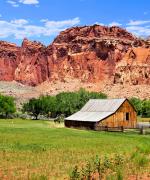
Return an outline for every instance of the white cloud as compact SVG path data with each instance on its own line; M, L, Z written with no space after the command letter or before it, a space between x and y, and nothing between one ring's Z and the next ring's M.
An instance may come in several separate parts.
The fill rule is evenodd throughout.
M32 5L38 5L39 4L39 0L7 0L7 4L8 3L14 7L19 7L19 4Z
M102 25L100 26L105 26L105 24L103 23L96 22L93 24Z
M40 22L46 22L50 20L47 19L41 19Z
M109 26L120 26L123 25L117 22L114 21L110 23Z
M150 34L150 27L148 26L144 27L140 26L130 26L126 27L127 30L138 36L149 36Z
M130 20L129 23L126 24L126 29L130 32L138 36L149 36L150 34L150 20Z
M123 25L117 22L114 21L108 24L101 23L97 22L93 23L95 24L103 26L119 26Z
M34 4L39 4L39 1L37 0L19 0L19 2L25 4L30 5L31 4L36 5Z
M30 24L27 20L23 19L17 19L9 21L1 20L0 21L0 30L1 28L0 34L0 38L4 38L13 37L17 39L22 39L25 37L35 37L48 36L55 35L61 31L72 26L76 25L80 23L80 20L77 16L77 18L61 21L51 21L47 20L42 23L44 24L37 26L39 25Z
M18 5L17 2L12 0L8 0L7 3L8 3L14 7L19 7L19 3Z
M129 24L128 22L127 25L131 26L135 26L142 25L150 23L150 20L145 20L147 21L143 20L134 20L136 21L130 20Z
M28 21L24 19L14 19L16 20L11 20L10 23L20 26L27 24L28 24Z
M67 25L72 26L79 23L80 21L78 17L76 18L63 21L50 21L46 20L45 23L45 25L48 29L49 27L52 28L50 27L59 28L66 26L69 26Z

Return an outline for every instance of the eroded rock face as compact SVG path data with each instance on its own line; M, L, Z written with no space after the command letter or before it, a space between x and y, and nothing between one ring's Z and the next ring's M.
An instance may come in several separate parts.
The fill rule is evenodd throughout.
M21 47L17 47L16 45L0 41L0 80L10 81L14 80L28 85L35 86L47 80L52 81L65 81L69 78L74 78L79 79L83 82L99 83L107 82L120 84L125 83L137 84L144 83L142 84L149 83L149 47L141 41L125 30L118 27L109 27L94 25L95 26L74 27L61 32L56 38L52 44L47 47L38 42L32 42L26 39L24 39ZM142 53L142 60L141 61L141 55Z
M20 55L20 48L15 45L16 44L9 43L2 41L0 41L0 81L10 81L14 80L15 77L14 74L19 62L18 56L19 57Z
M125 84L136 85L149 84L150 86L150 48L147 48L139 47L137 48L132 48L128 50L128 51L123 58L116 66L116 70L114 80L115 83Z
M47 80L48 76L48 65L47 58L46 47L40 43L36 42L32 42L26 39L24 39L20 52L20 61L15 71L15 80L24 84L26 84L34 86L43 82Z
M90 26L71 28L65 31L61 32L59 36L57 37L49 48L51 53L48 57L50 74L51 74L50 79L58 79L62 80L69 77L79 78L84 82L100 82L106 80L113 81L113 77L116 64L118 62L121 60L128 49L133 44L141 43L134 36L123 29L116 27L111 27L111 28L95 25L94 26Z

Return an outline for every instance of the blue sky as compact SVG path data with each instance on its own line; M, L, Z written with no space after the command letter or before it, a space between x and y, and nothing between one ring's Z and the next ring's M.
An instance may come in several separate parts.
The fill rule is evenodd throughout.
M0 40L4 40L16 43L20 45L24 37L28 38L28 39L40 41L46 45L50 44L58 33L63 30L70 27L75 26L91 25L96 23L99 24L108 25L106 26L116 25L120 26L124 28L138 36L150 36L150 0L0 0Z

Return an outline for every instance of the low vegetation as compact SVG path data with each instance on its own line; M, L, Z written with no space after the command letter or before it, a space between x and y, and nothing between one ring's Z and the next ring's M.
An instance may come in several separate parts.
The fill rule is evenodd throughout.
M100 176L106 179L128 179L128 177L135 177L132 179L147 179L150 172L150 136L146 135L140 135L132 132L124 133L118 133L89 131L70 129L64 128L62 123L58 124L50 121L41 121L13 119L2 120L1 118L0 123L0 179L28 179L45 180L49 179L53 180L68 179L79 179L84 176L87 180L90 176L96 177Z
M82 107L90 98L108 98L104 93L98 93L88 92L81 88L78 92L64 92L54 96L42 96L37 99L32 99L23 105L22 111L31 117L31 116L37 119L42 115L48 118L54 118L54 121L38 120L39 121L15 119L15 116L21 116L20 112L16 112L15 100L12 97L0 95L0 114L1 118L6 118L0 120L0 179L32 179L43 180L52 179L50 180L63 179L77 180L81 179L85 180L96 179L118 180L134 178L137 179L144 177L143 180L150 178L150 135L140 135L134 132L130 131L123 133L117 133L77 130L64 128L62 121L64 116L68 116L82 108ZM150 117L149 100L140 100L136 98L133 98L129 100L133 104L137 111L139 116L139 121L150 121L145 117Z

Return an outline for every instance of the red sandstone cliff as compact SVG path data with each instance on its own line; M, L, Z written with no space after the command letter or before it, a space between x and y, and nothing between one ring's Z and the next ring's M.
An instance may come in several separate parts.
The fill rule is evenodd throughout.
M7 43L2 41L0 43L0 80L9 81L14 80L28 85L35 86L47 80L54 81L56 80L61 81L65 81L66 78L75 78L79 79L83 82L99 83L106 82L124 84L124 83L135 84L150 84L150 80L149 76L150 72L150 50L149 45L133 36L125 30L118 27L108 27L96 25L92 26L78 27L68 29L60 33L56 38L52 44L47 47L38 42L32 42L26 39L24 39L21 47L18 47L14 44Z
M4 80L5 81L10 81L14 80L15 76L15 71L17 67L20 60L19 58L20 56L20 48L15 45L16 44L9 43L2 41L0 41L0 81Z

